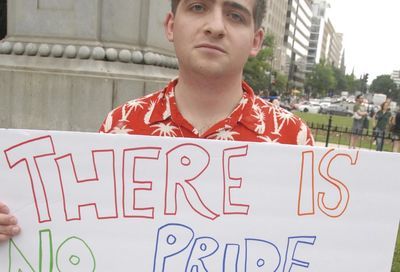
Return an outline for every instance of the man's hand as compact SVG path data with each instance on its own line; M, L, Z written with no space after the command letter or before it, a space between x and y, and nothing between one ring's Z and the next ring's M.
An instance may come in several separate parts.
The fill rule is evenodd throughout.
M12 237L12 236L16 235L20 232L20 228L17 224L17 219L13 216L9 214L10 211L8 207L4 204L0 202L0 242L5 241L6 241Z

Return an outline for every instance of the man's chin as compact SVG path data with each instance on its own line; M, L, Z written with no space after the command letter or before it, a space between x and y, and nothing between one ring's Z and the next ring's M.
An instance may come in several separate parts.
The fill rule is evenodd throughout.
M196 73L212 78L217 78L225 76L232 73L231 67L218 63L207 62L203 64L197 64L195 68L194 66L193 69Z

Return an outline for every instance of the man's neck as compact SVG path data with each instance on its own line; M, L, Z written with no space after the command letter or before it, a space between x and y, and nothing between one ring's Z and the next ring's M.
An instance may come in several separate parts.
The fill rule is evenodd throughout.
M178 108L183 117L191 123L198 131L200 135L207 131L211 126L224 119L231 113L238 104L243 94L242 85L242 76L234 78L204 78L197 76L188 76L180 75L177 86L175 88L175 96Z

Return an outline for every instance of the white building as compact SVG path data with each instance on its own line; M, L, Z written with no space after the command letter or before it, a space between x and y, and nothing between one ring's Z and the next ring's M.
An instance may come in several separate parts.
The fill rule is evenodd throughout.
M327 0L314 0L312 6L313 15L308 55L307 60L307 71L311 71L314 65L318 63L323 59L328 63L338 68L341 66L341 60L343 48L342 44L343 38L343 34L337 33L329 17L329 11L330 5Z
M285 71L286 57L284 47L285 28L286 22L286 17L288 4L288 0L267 0L266 18L263 25L266 31L266 33L271 34L274 36L275 47L274 54L272 61L272 66L273 70L277 70L280 72L284 73Z
M391 75L391 78L398 87L400 87L400 70L394 70Z
M289 89L297 88L302 89L304 88L304 84L306 72L307 57L308 53L310 33L312 14L311 5L311 1L307 0L289 0L288 3L287 17L284 40L286 49L287 68L288 78L288 85Z

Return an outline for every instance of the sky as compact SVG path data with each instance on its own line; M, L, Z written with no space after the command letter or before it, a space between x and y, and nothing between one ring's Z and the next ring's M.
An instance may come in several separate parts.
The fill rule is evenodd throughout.
M381 0L377 1L369 0L329 0L331 5L328 15L336 31L344 34L344 39L343 44L345 51L346 74L350 74L354 67L355 76L359 78L361 74L369 73L369 83L378 76L384 74L391 74L393 70L400 70L400 0Z

